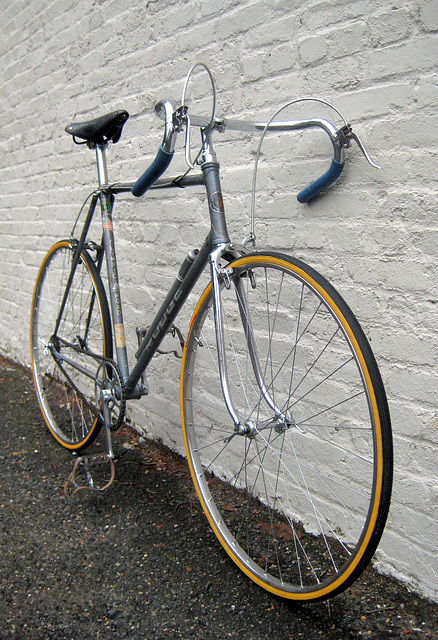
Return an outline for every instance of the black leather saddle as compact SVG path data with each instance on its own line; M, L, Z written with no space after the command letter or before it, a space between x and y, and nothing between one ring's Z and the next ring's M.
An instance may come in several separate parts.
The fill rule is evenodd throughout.
M82 143L83 145L86 141L90 147L96 144L103 144L111 141L115 144L120 138L123 127L129 116L128 112L124 110L120 110L108 114L85 122L69 124L65 129L66 132L73 136L74 142L78 138L85 141Z

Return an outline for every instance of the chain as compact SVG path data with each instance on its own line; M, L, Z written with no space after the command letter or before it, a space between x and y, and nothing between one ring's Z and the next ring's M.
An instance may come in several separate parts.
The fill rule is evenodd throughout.
M117 430L123 422L126 409L126 396L125 387L120 369L119 368L115 361L109 358L92 353L88 353L78 347L73 345L69 345L72 350L92 358L99 363L107 364L113 368L119 380L120 392L120 396L119 413L118 418L115 424L110 426L111 431ZM71 387L77 395L84 403L91 413L102 420L102 418L100 410L92 404L75 384L70 376L54 353L52 349L50 349L51 354L60 370Z

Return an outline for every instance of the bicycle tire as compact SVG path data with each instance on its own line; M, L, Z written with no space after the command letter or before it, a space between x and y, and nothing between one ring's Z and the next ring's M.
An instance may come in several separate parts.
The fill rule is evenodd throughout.
M95 382L65 360L57 362L48 345L56 340L56 350L79 366L85 367L88 371L95 374L100 363L92 354L100 357L112 358L112 333L109 309L106 294L101 278L90 254L84 249L81 254L70 288L57 335L53 338L57 317L69 276L74 249L68 240L61 240L52 246L44 258L37 277L32 301L31 324L31 360L36 393L44 418L51 433L58 443L69 450L80 451L92 443L100 431L101 421L96 411L91 408L95 403Z
M224 403L218 371L211 284L206 287L193 313L182 361L180 394L183 431L190 470L202 507L216 536L232 559L255 583L278 596L304 602L328 599L343 591L362 573L376 550L389 510L392 481L392 441L389 411L383 384L368 341L349 307L326 279L304 263L284 254L270 253L248 255L227 265L232 287L222 287L221 295L230 395L248 433L238 436ZM250 341L254 344L263 383L258 382L249 352ZM244 298L249 322L243 326L238 300Z

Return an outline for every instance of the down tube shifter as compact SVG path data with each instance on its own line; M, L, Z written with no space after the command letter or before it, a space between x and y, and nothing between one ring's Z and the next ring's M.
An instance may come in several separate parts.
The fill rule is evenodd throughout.
M202 272L208 260L208 256L211 250L211 238L209 234L200 250L190 251L181 266L177 277L155 317L142 340L136 354L137 363L132 370L126 385L127 398L136 397L136 386L142 374L157 351L160 344Z

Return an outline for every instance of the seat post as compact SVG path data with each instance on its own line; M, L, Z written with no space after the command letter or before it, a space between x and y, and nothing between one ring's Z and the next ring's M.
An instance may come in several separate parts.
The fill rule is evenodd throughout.
M106 149L106 144L95 143L97 164L98 178L100 188L108 185L108 179L106 157L105 153Z

